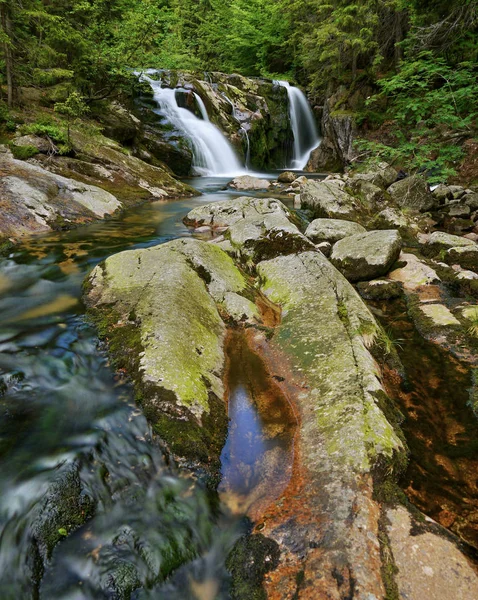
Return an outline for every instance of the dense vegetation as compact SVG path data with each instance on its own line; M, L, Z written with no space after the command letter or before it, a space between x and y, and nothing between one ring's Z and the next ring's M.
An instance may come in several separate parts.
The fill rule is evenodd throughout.
M6 103L13 106L20 86L56 86L57 101L65 103L70 93L76 92L87 104L96 98L111 97L129 85L134 67L147 67L237 71L247 75L278 76L296 81L307 88L315 101L321 103L325 97L343 85L350 96L358 89L367 100L353 107L358 122L367 133L360 147L363 156L382 156L411 168L430 163L443 175L450 174L462 155L462 142L476 135L478 107L477 81L478 67L478 0L437 0L432 3L418 0L267 0L126 0L0 0L1 46L0 70ZM7 119L5 107L1 114Z

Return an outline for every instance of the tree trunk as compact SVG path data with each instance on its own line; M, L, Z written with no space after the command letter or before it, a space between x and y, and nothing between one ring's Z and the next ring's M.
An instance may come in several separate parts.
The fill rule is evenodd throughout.
M401 47L399 44L403 39L403 14L400 10L395 14L394 33L394 61L397 69L399 64L403 57L403 52Z
M7 102L10 109L13 105L14 101L14 90L13 67L12 36L12 25L10 13L10 8L7 2L0 2L0 22L5 38L3 45L6 72L7 90Z

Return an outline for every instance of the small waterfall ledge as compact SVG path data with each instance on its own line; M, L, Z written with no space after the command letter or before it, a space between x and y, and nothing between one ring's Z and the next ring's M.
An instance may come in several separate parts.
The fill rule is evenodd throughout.
M204 103L198 94L194 94L202 119L198 117L187 109L179 106L176 97L176 90L166 87L162 87L162 82L152 79L151 72L141 74L141 79L149 83L153 91L155 101L158 105L158 113L176 128L189 142L193 155L193 168L196 174L204 176L228 176L232 177L246 173L246 169L240 162L232 146L221 132L209 119Z

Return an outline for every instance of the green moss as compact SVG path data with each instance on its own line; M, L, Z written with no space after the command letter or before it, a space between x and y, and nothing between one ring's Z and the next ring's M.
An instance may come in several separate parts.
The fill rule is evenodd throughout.
M232 575L231 600L266 600L267 596L263 586L264 575L279 565L280 551L279 546L274 540L267 538L261 534L245 535L238 540L226 560L226 567Z
M38 154L39 150L34 146L30 145L18 146L13 143L9 145L14 158L18 160L27 160Z
M384 515L382 515L379 524L379 528L378 537L380 545L381 563L381 574L386 594L384 600L400 600L400 595L398 586L395 578L398 573L398 569L395 564L390 542L386 529L386 519Z
M14 247L15 243L9 240L0 240L0 257L4 257L8 256Z

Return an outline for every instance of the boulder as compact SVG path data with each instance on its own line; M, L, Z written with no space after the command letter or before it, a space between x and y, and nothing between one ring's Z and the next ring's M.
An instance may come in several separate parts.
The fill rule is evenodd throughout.
M151 248L123 252L112 256L93 270L89 278L86 301L94 320L100 325L100 332L107 338L110 352L117 366L126 370L133 382L146 416L157 433L173 454L214 469L218 467L219 456L225 439L227 424L223 382L225 326L218 310L219 305L226 311L228 307L241 318L251 314L251 308L243 295L246 291L246 281L229 256L216 245L190 239L182 239Z
M54 143L50 140L36 135L23 135L13 139L12 144L17 147L29 147L36 148L38 152L46 154L52 153L56 153L58 150Z
M113 139L122 144L133 144L140 133L142 126L141 121L124 106L116 100L108 103L101 103L96 112L96 116L103 126L103 132L105 136Z
M185 223L195 227L207 225L214 229L228 227L224 235L231 244L236 256L248 264L253 264L259 260L276 256L280 254L288 254L305 250L315 249L313 243L299 231L296 225L291 222L292 214L287 207L278 200L267 198L240 197L220 202L215 202L192 210L184 219Z
M351 179L347 182L347 189L354 195L360 198L361 201L367 203L371 208L375 204L382 202L384 199L384 194L383 189L370 181L361 178L358 176Z
M98 187L53 174L38 166L9 158L7 154L0 157L0 208L2 216L0 223L0 237L14 237L34 233L46 232L50 230L71 227L76 224L87 223L114 213L123 208L122 203L110 193Z
M291 183L295 181L297 177L296 173L289 171L283 171L278 177L278 181L281 183Z
M348 221L337 219L316 219L310 223L305 232L306 237L312 240L316 244L323 242L329 242L333 244L339 240L351 235L366 232L365 228L361 225L352 221Z
M191 150L187 144L180 141L173 143L171 139L165 140L153 127L145 126L144 130L141 135L139 148L147 150L153 158L168 166L177 176L186 176L190 175L192 168L192 154ZM145 157L140 156L144 160L152 162Z
M407 208L419 211L426 211L432 209L436 204L436 200L432 195L429 190L428 184L424 178L418 175L414 175L403 179L392 184L388 189L388 193L390 194L392 201L396 203L400 208Z
M386 189L396 181L398 176L398 172L386 162L381 162L375 165L370 165L365 173L358 173L351 177L352 181L366 181L384 190Z
M325 101L323 110L321 126L322 138L320 145L311 152L309 160L304 170L311 172L322 172L339 171L343 170L345 166L349 164L355 154L353 146L353 142L356 129L354 115L351 111L343 110L335 110L334 107L339 99L338 97L331 97Z
M227 185L230 187L242 191L248 190L252 191L257 190L262 190L267 189L271 186L271 182L268 180L255 177L247 175L243 175L235 178Z
M441 252L445 252L451 248L464 247L474 247L476 246L475 242L469 239L439 231L434 231L429 237L425 245L424 250L428 255L434 256L440 254Z
M47 157L40 154L36 157L44 168L56 174L75 179L84 183L103 187L119 198L125 207L133 206L152 199L163 199L197 195L199 193L188 185L177 180L167 167L150 164L132 155L116 142L99 134L92 136L79 129L71 129L71 139L75 154L74 158L67 156L59 156Z
M386 208L377 214L374 219L373 224L377 229L389 229L393 228L400 229L406 229L408 226L408 220L402 212L395 209L390 208Z
M466 219L470 216L471 212L471 208L467 204L459 203L454 203L449 205L447 213L449 217L453 217Z
M357 205L356 200L344 190L344 181L338 180L320 181L322 182L308 180L301 188L300 198L301 202L301 207L308 209L313 213L314 217L345 219L351 220L355 216Z
M333 264L351 281L369 280L386 274L399 257L402 243L399 233L395 230L382 230L356 234L345 238L337 242L334 246L330 257Z
M472 211L474 211L478 209L478 193L474 192L470 192L472 193L468 193L464 198L464 201L467 206L469 206Z
M389 279L402 283L405 289L409 291L413 291L423 286L428 286L431 284L438 283L440 279L434 269L433 269L413 254L409 253L401 253L399 257L399 263L406 263L388 274Z
M478 243L473 246L465 246L453 247L447 250L445 259L448 264L457 264L464 269L471 270L478 273Z

